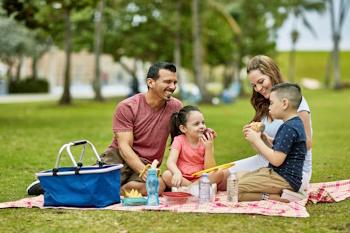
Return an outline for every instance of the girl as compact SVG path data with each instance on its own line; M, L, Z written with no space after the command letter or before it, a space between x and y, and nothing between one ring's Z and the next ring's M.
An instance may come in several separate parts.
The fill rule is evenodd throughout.
M162 178L168 187L190 186L196 179L190 175L194 173L217 165L214 158L214 148L213 141L216 133L206 127L203 115L197 107L191 106L185 106L180 111L173 114L171 118L171 127L170 131L171 137L171 150L167 162L167 170L163 173ZM219 171L209 174L209 180L213 183L218 183L223 174Z

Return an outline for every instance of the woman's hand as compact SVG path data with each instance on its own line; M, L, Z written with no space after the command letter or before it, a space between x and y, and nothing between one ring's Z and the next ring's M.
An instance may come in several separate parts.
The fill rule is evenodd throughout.
M182 175L181 173L175 173L172 178L172 183L173 187L179 187L181 185L183 176Z

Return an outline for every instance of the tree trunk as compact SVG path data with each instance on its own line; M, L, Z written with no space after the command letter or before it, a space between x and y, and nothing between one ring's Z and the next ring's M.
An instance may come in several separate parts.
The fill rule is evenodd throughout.
M291 32L291 42L292 42L291 46L291 50L289 56L289 69L288 76L289 82L294 82L295 80L295 70L296 52L296 44L299 38L299 33L297 30L297 22L298 16L295 14L294 13L293 28Z
M20 55L17 66L15 81L17 82L20 81L21 69L23 62L23 57L24 56Z
M177 74L178 86L180 95L180 99L183 95L183 91L182 93L183 88L183 84L181 74L181 28L181 5L182 5L181 1L177 1L176 3L175 20L176 20L175 24L176 28L175 37L175 45L174 56L175 62L177 69Z
M32 58L32 79L35 80L38 78L37 75L37 63L38 59L36 55L35 54Z
M6 75L8 79L8 80L12 81L12 74L13 62L9 62L7 63L8 67L6 74Z
M331 25L333 44L333 49L332 53L333 65L334 78L333 89L337 89L341 88L340 74L339 59L339 45L341 37L341 29L344 21L345 15L349 7L349 3L341 0L339 10L338 16L339 14L338 26L336 23L335 15L334 4L333 0L329 0L329 5L331 21Z
M139 89L139 84L138 79L136 73L136 59L134 62L134 68L132 69L130 68L124 63L120 60L119 63L123 68L123 69L127 72L132 76L132 81L131 88L132 93L129 94L132 95L136 94L140 92Z
M231 69L232 71L232 65L230 64L225 64L223 74L223 89L224 89L228 88L232 81L232 79L233 75Z
M289 56L289 70L288 74L289 78L288 77L289 81L290 82L294 82L295 76L295 45L293 42L292 46Z
M194 46L193 47L194 73L195 79L201 93L203 102L210 102L210 100L205 87L205 80L203 79L202 70L202 47L201 42L200 25L199 4L199 0L192 0L192 26L193 42Z
M333 63L334 81L334 89L340 89L341 87L340 75L339 58L339 45L340 37L339 33L337 33L332 37L334 37L333 40L334 45L333 50Z
M71 60L72 40L72 32L70 16L70 9L64 9L65 32L65 52L66 58L65 65L64 80L64 84L63 93L61 98L59 102L59 104L63 105L67 105L71 104L70 85L70 80Z
M326 66L325 77L324 84L326 88L329 88L330 86L331 75L332 67L332 52L330 52L328 57Z
M233 56L235 58L233 63L234 73L234 79L239 82L240 86L239 96L242 97L246 97L250 95L246 92L244 83L242 79L240 78L240 74L242 67L241 68L242 61L244 58L244 47L242 44L242 38L240 34L239 33L236 39L237 47L239 48L237 54Z
M100 73L101 75L100 68L100 57L103 40L102 36L103 18L104 4L104 0L100 0L98 4L98 8L95 14L95 39L94 43L95 57L95 78L93 83L93 87L95 94L95 100L99 101L103 101L103 98L101 94L101 86Z

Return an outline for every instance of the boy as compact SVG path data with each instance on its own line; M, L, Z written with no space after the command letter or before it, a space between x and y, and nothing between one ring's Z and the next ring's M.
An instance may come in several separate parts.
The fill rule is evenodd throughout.
M306 145L306 136L303 124L297 113L297 109L302 99L301 91L299 85L288 83L282 83L274 86L271 90L269 112L270 116L275 119L280 119L284 122L279 129L274 139L272 148L268 147L261 138L261 132L257 132L250 128L245 128L243 132L246 140L261 154L270 162L267 168L262 168L252 172L238 173L239 181L239 201L248 201L265 200L269 199L287 202L289 201L279 197L284 189L298 192L301 185L302 175L302 170L307 150Z

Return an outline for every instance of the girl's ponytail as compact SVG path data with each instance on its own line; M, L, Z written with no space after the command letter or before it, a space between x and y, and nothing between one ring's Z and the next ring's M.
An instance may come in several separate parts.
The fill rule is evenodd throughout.
M170 124L170 129L171 141L170 143L171 145L175 137L182 134L180 127L181 125L185 125L187 121L187 119L189 112L193 111L197 111L200 112L199 108L198 108L194 106L188 105L184 107L178 112L173 113L171 117Z
M181 123L179 117L179 112L174 112L171 117L170 127L170 131L171 141L170 143L171 145L175 137L182 134L179 127L180 127Z

